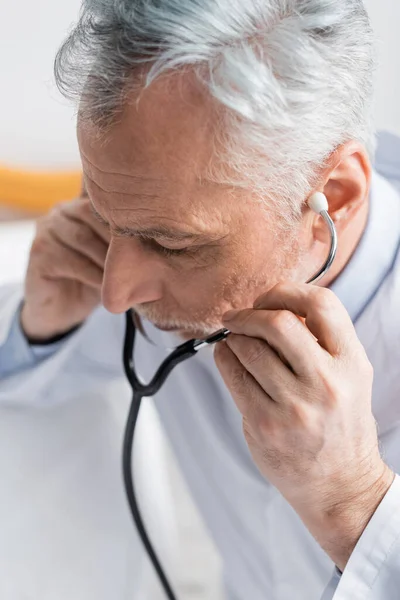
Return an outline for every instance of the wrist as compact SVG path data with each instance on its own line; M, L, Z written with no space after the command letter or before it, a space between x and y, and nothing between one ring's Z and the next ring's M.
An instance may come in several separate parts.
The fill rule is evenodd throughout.
M22 332L30 345L46 345L54 343L73 333L75 331L82 325L80 323L69 326L60 327L52 326L50 322L43 323L31 313L28 306L24 303L20 310L20 324Z
M305 515L304 522L320 545L341 571L343 571L356 545L372 517L394 481L394 474L382 460L368 479L362 480L354 479L355 486L347 486L343 483L340 497L332 493L333 500L311 515Z

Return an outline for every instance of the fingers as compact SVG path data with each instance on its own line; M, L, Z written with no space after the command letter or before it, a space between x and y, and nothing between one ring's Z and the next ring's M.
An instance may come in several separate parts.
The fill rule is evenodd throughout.
M281 310L255 310L249 309L239 313L236 318L223 322L234 334L240 334L240 343L233 340L234 346L232 348L244 366L246 366L263 387L267 385L271 378L284 376L288 384L290 377L295 376L312 378L316 364L329 358L329 354L322 348L318 344L314 337L303 323L291 311ZM254 337L264 341L264 346L270 346L275 352L267 360L264 352L264 356L258 352ZM290 366L290 371L284 362ZM282 372L282 367L286 368Z
M90 228L108 245L110 240L110 234L108 228L102 223L97 220L92 209L91 203L88 197L75 199L69 202L62 203L56 206L54 210L55 214L60 214L79 223L83 223Z
M243 366L239 360L228 346L223 341L215 347L214 355L215 361L227 388L229 389L237 407L242 416L254 419L254 414L258 414L262 408L261 404L268 405L272 409L274 401L266 395L266 393L248 371Z
M42 242L39 251L41 254L41 269L43 276L49 279L68 279L79 282L97 289L101 288L103 277L103 270L90 259L69 247L65 246L55 237L49 232L47 239ZM33 252L37 251L40 240L34 242L32 249Z
M38 274L48 279L70 279L90 286L97 289L101 287L103 276L103 268L105 255L107 251L105 242L83 223L77 224L59 213L52 212L38 221L36 236L31 249L31 260L33 267Z
M295 402L289 398L283 403L275 401L257 382L243 366L225 342L217 344L214 354L216 363L225 383L228 388L237 407L243 418L243 424L247 441L253 444L261 444L265 447L266 438L270 443L273 439L282 446L284 451L287 451L287 444L286 433L289 423L294 423L295 427L301 427L307 415L305 405L298 397Z
M76 281L97 289L102 285L104 265L108 249L109 239L109 234L106 228L94 218L88 199L79 198L70 202L59 204L46 216L38 221L37 235L33 244L31 254L44 277L50 279L68 279Z
M75 251L89 259L102 270L103 270L108 248L106 242L90 227L86 225L61 214L58 218L54 219L50 224L50 231L55 239L65 247Z
M331 290L306 284L298 284L286 282L277 285L262 296L255 303L254 308L265 310L286 310L305 318L305 322L309 330L317 339L320 346L333 356L345 353L358 341L351 319L343 305Z
M268 343L260 339L255 339L247 336L231 334L226 341L227 346L230 348L242 366L256 381L267 394L277 402L284 402L290 395L296 386L296 376L288 366Z

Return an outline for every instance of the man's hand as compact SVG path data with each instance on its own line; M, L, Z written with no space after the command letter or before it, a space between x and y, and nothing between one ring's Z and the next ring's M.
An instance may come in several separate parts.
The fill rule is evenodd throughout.
M279 490L297 512L313 535L339 568L343 570L361 534L392 483L394 476L380 456L375 422L371 407L373 369L357 336L350 318L342 304L330 290L304 284L283 283L276 286L256 301L254 309L239 311L223 323L232 332L227 341L219 344L215 352L217 365L243 417L243 429L251 453L262 474Z
M21 314L21 322L23 330L28 337L43 340L65 332L86 319L100 301L100 293L103 276L103 270L109 242L109 234L106 228L96 220L90 207L90 201L86 196L73 201L61 204L55 207L50 213L39 220L37 226L37 233L32 245L25 284L24 304Z

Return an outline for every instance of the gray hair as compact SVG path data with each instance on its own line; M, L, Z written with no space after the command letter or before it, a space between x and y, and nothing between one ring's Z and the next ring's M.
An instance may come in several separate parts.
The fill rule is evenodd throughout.
M272 196L280 211L292 221L300 216L302 203L315 184L321 168L334 150L346 141L357 140L364 144L372 157L374 150L373 108L375 59L375 41L363 0L83 0L79 21L58 52L55 62L56 82L66 96L80 98L80 114L104 128L116 118L135 86L148 87L159 75L190 69L215 101L222 114L220 132L215 132L219 153L209 173L221 182L249 187L262 199ZM145 77L134 76L145 71Z

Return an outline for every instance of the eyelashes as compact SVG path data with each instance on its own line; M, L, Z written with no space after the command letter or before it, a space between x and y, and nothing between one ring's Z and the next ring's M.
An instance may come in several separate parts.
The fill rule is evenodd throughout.
M141 242L144 245L148 247L153 251L164 256L169 257L185 256L188 257L195 254L198 248L187 248L174 249L163 246L154 240L150 240L142 239Z
M163 255L168 257L177 256L184 256L184 255L188 256L194 252L187 248L179 249L172 249L162 246L157 243L154 243L156 251Z

